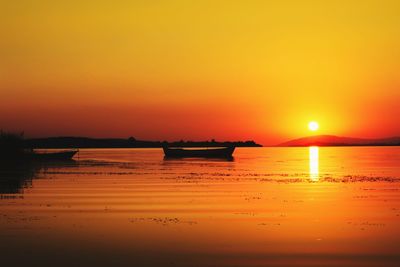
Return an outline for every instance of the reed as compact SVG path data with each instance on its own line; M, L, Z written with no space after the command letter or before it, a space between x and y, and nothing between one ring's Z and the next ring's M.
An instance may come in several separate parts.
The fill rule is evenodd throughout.
M7 158L13 158L21 156L24 152L24 140L23 133L18 134L9 132L6 132L2 130L0 130L0 156L2 159Z

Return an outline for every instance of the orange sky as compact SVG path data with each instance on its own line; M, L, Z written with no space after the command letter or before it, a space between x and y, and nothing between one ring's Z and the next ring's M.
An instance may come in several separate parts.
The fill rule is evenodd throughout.
M25 130L27 137L62 135L79 135L98 137L123 137L134 136L139 139L196 140L216 138L220 140L253 139L264 144L272 144L310 134L307 129L307 122L314 119L320 123L319 134L331 134L361 137L379 137L400 135L400 17L400 1L218 1L106 1L41 1L1 1L0 6L0 127L7 130Z

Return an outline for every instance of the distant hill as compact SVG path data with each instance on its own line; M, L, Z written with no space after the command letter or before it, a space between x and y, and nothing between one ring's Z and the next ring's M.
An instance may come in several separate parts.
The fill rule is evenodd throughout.
M278 146L284 147L303 146L364 146L400 146L400 137L395 137L379 139L368 139L347 137L343 137L331 135L318 135L316 136L304 137L279 144Z
M261 145L251 141L220 142L215 140L207 141L183 141L183 140L174 142L137 140L132 137L125 139L111 138L101 139L82 137L51 137L47 138L25 139L25 147L32 148L157 148L166 145L174 147L220 147L234 145L238 147L260 147Z

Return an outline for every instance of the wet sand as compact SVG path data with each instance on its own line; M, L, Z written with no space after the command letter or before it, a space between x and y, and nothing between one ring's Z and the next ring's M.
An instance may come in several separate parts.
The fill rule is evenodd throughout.
M320 266L399 266L400 260L400 147L343 147L339 148L238 148L233 161L192 159L184 160L164 160L161 149L82 150L76 161L7 170L1 171L0 198L0 259L5 265L82 266Z

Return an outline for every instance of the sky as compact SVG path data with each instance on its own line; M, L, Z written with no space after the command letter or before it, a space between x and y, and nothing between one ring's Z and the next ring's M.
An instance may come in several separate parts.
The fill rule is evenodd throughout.
M27 137L66 136L117 137L156 140L254 140L266 145L278 143L311 134L307 127L308 121L317 121L320 127L317 133L370 138L400 135L400 1L328 1L205 1L73 1L10 1L0 0L0 128L9 131L24 131Z

